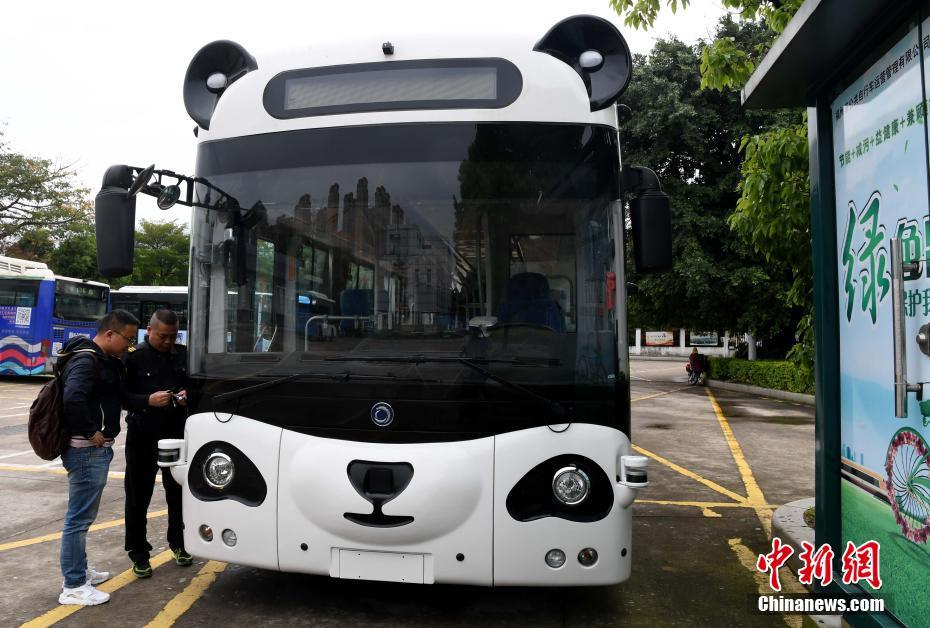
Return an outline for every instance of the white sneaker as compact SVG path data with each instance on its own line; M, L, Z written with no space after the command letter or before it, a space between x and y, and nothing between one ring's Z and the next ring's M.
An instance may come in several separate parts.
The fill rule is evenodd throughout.
M109 601L110 596L107 592L100 591L89 584L85 584L79 587L71 588L64 587L59 597L59 603L63 605L71 605L90 606L102 604Z
M97 585L103 583L111 578L111 572L99 572L89 567L86 572L86 584L93 585Z

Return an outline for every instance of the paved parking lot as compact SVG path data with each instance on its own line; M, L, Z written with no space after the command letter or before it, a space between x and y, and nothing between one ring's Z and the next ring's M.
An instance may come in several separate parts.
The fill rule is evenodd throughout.
M120 574L103 588L114 592L110 603L95 608L59 607L58 539L67 499L67 482L59 462L42 462L29 448L25 427L28 407L43 382L0 378L0 581L0 625L119 625L123 626L272 625L461 625L594 626L717 625L772 626L801 625L801 617L765 616L751 612L750 602L767 580L752 567L757 554L770 549L768 539L772 510L782 503L814 495L813 408L797 404L687 386L682 362L636 361L633 367L633 441L639 452L650 457L650 484L635 507L633 576L617 587L582 589L532 589L425 586L350 581L279 573L202 560L187 568L178 567L166 557L164 494L158 486L150 513L149 539L155 546L154 577L137 582L126 569L130 566L123 551L123 435L117 440L114 459L96 525L88 535L88 556L95 567Z

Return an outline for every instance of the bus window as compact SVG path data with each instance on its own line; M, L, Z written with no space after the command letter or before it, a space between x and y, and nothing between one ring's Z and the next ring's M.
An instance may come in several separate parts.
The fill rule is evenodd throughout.
M255 289L253 295L253 304L255 315L255 340L252 351L263 352L269 351L275 334L276 328L272 311L272 296L274 277L275 251L273 242L259 238L257 242L256 269Z
M106 313L108 298L108 288L100 286L82 284L60 279L56 279L54 316L59 319L71 321L95 321L99 319Z
M530 309L534 319L559 331L575 332L576 326L572 277L577 275L575 256L576 246L574 234L527 234L523 235L511 235L510 266L510 276L506 290L511 293L504 297L512 310L520 300L533 300L534 304ZM512 316L514 312L508 311L506 316ZM526 291L536 289L532 295Z
M35 307L38 296L39 282L35 281L7 279L2 279L0 282L0 306Z

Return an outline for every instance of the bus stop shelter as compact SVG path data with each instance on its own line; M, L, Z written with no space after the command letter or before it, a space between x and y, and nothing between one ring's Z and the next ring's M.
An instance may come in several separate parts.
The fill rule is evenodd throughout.
M927 113L930 66L930 2L911 0L806 0L743 89L742 100L747 108L807 107L809 128L811 212L816 338L816 545L829 544L835 553L834 581L825 591L884 598L886 613L845 617L852 625L927 625L930 620L930 460L930 387L930 326L930 280L927 261L930 251L928 124ZM843 549L873 541L880 547L880 586L842 584Z

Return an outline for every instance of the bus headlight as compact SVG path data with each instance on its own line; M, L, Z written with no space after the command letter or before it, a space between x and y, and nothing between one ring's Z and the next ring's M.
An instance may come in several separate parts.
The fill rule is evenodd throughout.
M566 505L577 505L584 501L588 496L590 487L590 479L582 470L575 466L570 466L559 469L555 474L552 483L552 489L555 496L560 502Z
M552 549L545 555L545 561L548 566L554 569L558 569L564 565L566 558L565 553L560 549Z
M233 478L235 469L232 460L226 454L217 452L209 455L204 463L203 470L203 476L208 485L214 488L221 489L227 486Z

